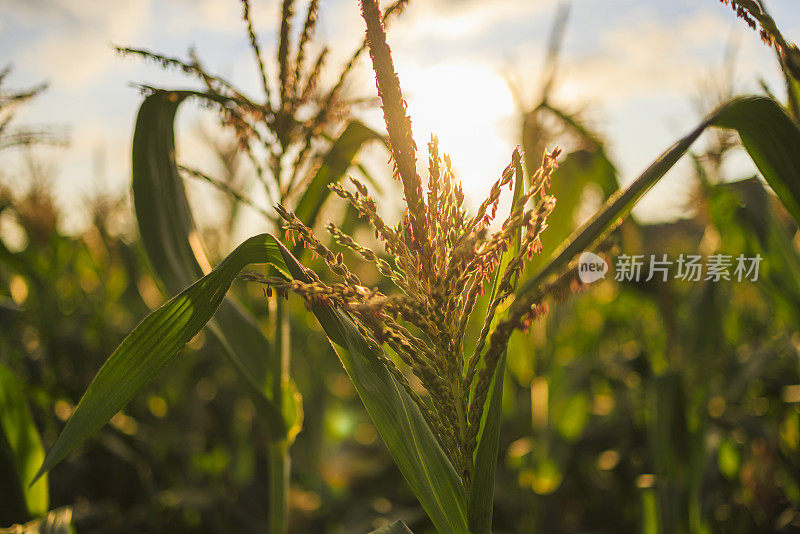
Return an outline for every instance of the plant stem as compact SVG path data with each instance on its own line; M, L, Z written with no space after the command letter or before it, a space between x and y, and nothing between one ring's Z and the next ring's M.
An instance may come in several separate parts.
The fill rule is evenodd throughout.
M461 383L455 379L452 383L452 390L454 399L456 399L455 405L459 435L458 436L460 446L466 445L467 441L467 418L460 399L461 393ZM469 490L469 479L471 472L471 454L468 453L464 458L464 464L460 473L465 489Z
M288 452L288 446L285 441L278 441L270 444L269 453L269 481L268 533L285 534L288 530L288 499L290 464L290 458Z
M283 534L288 532L288 501L290 470L291 462L289 454L289 443L285 440L271 442L269 449L269 498L268 519L269 527L268 531L272 534ZM290 334L288 316L285 311L285 303L280 296L276 296L275 343L275 357L271 360L272 392L272 398L281 408L282 413L286 412L284 405L289 378Z

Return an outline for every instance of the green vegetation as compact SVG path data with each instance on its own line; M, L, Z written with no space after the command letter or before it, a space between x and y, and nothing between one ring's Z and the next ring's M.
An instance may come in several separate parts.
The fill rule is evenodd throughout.
M360 0L367 37L329 89L319 87L327 48L312 62L306 56L316 28L317 1L309 2L300 29L293 29L294 2L283 0L274 79L269 78L246 0L242 11L264 94L254 99L205 68L192 51L186 61L131 47L118 49L180 70L204 84L205 90L144 89L132 146L133 211L122 201L99 197L92 202L93 225L83 236L62 235L57 209L42 178L26 194L0 189L0 220L16 230L0 234L0 525L27 524L8 531L102 532L441 532L644 532L649 533L790 532L800 527L800 245L800 134L797 100L797 52L759 2L733 1L734 10L777 50L789 98L785 104L768 95L734 96L727 85L692 131L675 142L632 183L623 188L600 136L559 105L553 79L566 12L557 17L539 102L522 116L521 144L477 210L466 209L463 192L435 136L428 145L428 177L418 173L418 153L387 39L386 22L407 7L399 1L381 13L377 0ZM608 261L622 255L761 255L758 281L609 278L592 284L581 282L576 259L583 251L595 251ZM398 184L379 184L357 161L363 146L384 143L383 136L354 119L344 80L365 50L369 50L388 136L385 143ZM233 145L216 145L226 176L214 178L175 158L176 109L185 101L199 101L217 110ZM210 182L228 197L227 233L245 205L255 207L272 230L233 246L196 226L183 182L186 176ZM671 223L645 225L628 218L632 207L683 157L694 164L693 216ZM396 226L388 225L369 189L402 188L404 215ZM728 181L723 163L741 147L761 175ZM595 214L577 225L581 200L592 190L603 198ZM274 206L264 211L249 198L258 186ZM114 223L134 211L138 236ZM0 97L0 104L28 99L32 92ZM239 161L246 161L253 180L240 181ZM692 151L703 134L711 141L699 152Z

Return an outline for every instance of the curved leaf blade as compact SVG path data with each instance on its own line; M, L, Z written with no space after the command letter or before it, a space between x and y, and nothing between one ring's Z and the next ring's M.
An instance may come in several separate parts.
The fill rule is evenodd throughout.
M184 186L175 163L174 121L178 106L192 93L157 91L145 98L139 110L133 138L132 153L132 187L136 216L144 246L156 272L168 292L176 293L204 274L196 256L199 251L199 237L193 221Z
M674 145L655 162L626 189L620 190L608 199L603 209L580 227L555 251L546 265L535 275L521 286L516 294L523 294L533 289L548 277L564 267L578 254L600 240L619 224L641 197L661 178L670 170L691 145L700 135L707 125L704 123Z
M176 165L175 156L174 122L178 107L189 96L204 96L192 91L156 91L145 99L140 108L134 133L132 153L132 188L137 219L142 241L154 271L169 295L177 294L204 274L201 264L207 265L197 229L193 220L184 185ZM272 353L269 342L262 333L256 320L232 296L228 296L209 325L209 330L233 364L255 391L254 397L260 415L267 425L272 439L284 439L287 430L276 401L271 395L268 361Z
M40 475L50 469L79 444L100 428L170 361L180 349L194 337L212 317L239 272L251 263L269 263L301 280L310 281L305 270L281 243L269 234L261 234L244 241L212 271L144 319L111 355L92 382L40 469ZM459 479L416 405L379 361L348 316L342 311L316 304L313 311L337 350L339 356L398 466L439 532L459 534L468 532L466 517L466 499Z
M474 466L468 500L468 519L472 534L483 534L491 532L494 498L495 477L498 460L499 442L502 414L502 398L507 357L507 350L504 350L491 381L487 402L480 422L476 450L474 454ZM501 255L500 265L495 273L490 298L495 298L499 282L504 275L510 259L518 252L520 244L519 234L510 248ZM525 185L523 169L520 161L515 170L516 176L511 204L513 207L524 191ZM503 314L499 314L495 317L493 326L501 319Z
M383 440L404 477L439 533L468 533L465 494L459 478L428 426L418 407L379 360L346 313L324 305L314 304L312 310L327 335ZM279 244L289 271L297 280L310 281L303 268L285 248Z
M521 295L539 286L543 281L563 268L579 253L590 248L620 224L638 200L673 167L705 129L711 126L733 129L739 132L743 143L754 162L783 203L796 219L800 222L800 131L776 101L766 97L748 97L735 100L721 107L690 133L670 148L627 188L614 194L597 214L574 232L556 251L546 265L516 291Z
M364 144L371 140L383 140L382 136L360 122L354 120L348 124L343 132L334 142L328 152L323 158L322 163L296 206L295 215L305 224L310 227L314 225L320 209L330 194L329 185L338 182L352 165L354 159Z
M44 478L31 485L38 467L44 458L44 450L38 433L28 408L27 401L19 380L9 368L0 363L0 496L0 524L7 524L24 521L46 512L48 508L48 480Z
M472 534L487 534L491 532L493 509L495 477L499 451L499 440L502 418L502 400L506 362L506 352L504 351L491 382L488 397L488 407L485 411L482 423L482 427L475 456L475 465L468 503L469 521Z
M742 143L767 182L794 218L800 224L800 130L781 107L772 99L761 97L738 99L722 109L714 119L714 126L735 130L739 133Z
M218 309L233 281L245 266L251 263L283 262L278 248L271 236L262 235L250 239L241 244L212 271L146 317L123 341L104 364L91 383L44 462L37 477L49 470L79 444L95 432L128 403L134 395L171 361L174 356L204 327Z

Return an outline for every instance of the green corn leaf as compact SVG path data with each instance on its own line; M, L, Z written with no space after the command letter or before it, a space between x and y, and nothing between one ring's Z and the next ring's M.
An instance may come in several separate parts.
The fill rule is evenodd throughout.
M46 512L48 507L48 482L46 477L39 480L36 484L30 485L38 467L44 458L44 450L27 405L27 401L19 380L8 367L0 364L0 497L0 525L22 522Z
M411 530L401 521L397 519L397 521L370 532L370 534L413 534Z
M709 193L713 206L721 206L711 210L712 219L718 228L740 227L747 238L747 251L750 255L761 254L764 260L757 282L776 299L784 302L797 312L800 312L800 257L794 248L789 234L778 219L777 215L771 204L769 195L759 178L753 177L748 179L715 185L709 188Z
M800 222L800 131L779 104L767 97L748 97L735 100L721 107L690 133L670 148L627 188L614 194L597 214L574 232L559 248L541 270L520 287L517 294L521 295L539 286L545 279L561 270L579 253L592 247L612 230L617 227L639 199L673 167L699 136L710 126L732 129L739 132L743 144L764 177L793 216Z
M507 356L506 349L498 362L487 397L487 406L481 419L476 450L474 456L474 466L468 500L468 512L469 524L472 534L487 534L491 532L494 498L495 476L498 458L502 411L502 398ZM500 266L495 273L490 299L495 297L498 285L504 274L509 261L519 251L519 239L515 239L508 251L501 256ZM523 169L519 164L516 170L518 178L515 183L511 206L515 204L524 191ZM495 325L503 316L499 313L494 319Z
M352 164L355 157L363 145L370 140L382 140L383 136L357 121L351 121L340 136L334 141L329 151L322 159L322 163L296 206L295 214L306 226L313 227L319 212L330 193L329 185L339 182Z
M439 533L467 533L466 498L458 476L433 435L415 403L378 360L349 318L338 310L324 309L315 309L315 314L332 341L338 345L337 338L345 344L334 347L378 431L396 463Z
M139 112L133 146L133 192L140 232L154 270L169 294L175 294L204 274L199 263L207 264L186 196L185 189L175 163L174 119L178 106L188 97L212 98L208 94L192 91L157 91L145 100ZM272 352L256 321L232 296L227 296L208 328L236 367L261 397L256 399L260 413L267 423L272 439L279 439L298 431L299 412L287 414L295 425L282 422L276 400L270 398L271 391L268 361ZM312 223L329 193L328 185L341 179L363 144L371 139L381 139L380 135L358 122L351 122L333 144L300 202L304 220ZM299 393L290 404L300 410Z
M481 431L475 455L475 461L473 475L468 502L469 522L472 534L487 534L491 532L493 509L495 477L499 451L499 440L502 418L502 400L506 362L506 352L504 352L499 361L490 385L488 396L488 406L484 414Z
M375 354L346 313L326 306L315 304L312 309L334 348L391 455L439 533L467 533L466 498L459 478L428 426L417 405L391 375ZM289 272L299 280L310 281L301 266L281 245Z
M110 419L204 327L220 305L233 280L248 264L269 263L299 279L309 281L306 271L273 236L262 234L246 240L209 273L144 319L111 355L92 382L42 466L40 474L46 472ZM330 339L384 441L409 484L439 532L460 534L467 532L465 495L459 479L414 402L387 371L346 314L326 306L314 305L313 311Z
M144 99L139 111L133 139L132 154L132 189L137 218L144 245L156 273L168 292L176 293L204 274L195 254L199 252L199 236L192 218L183 183L175 164L174 121L178 106L191 94L187 92L166 92L158 91Z
M616 170L602 150L598 151L580 150L568 154L559 164L551 179L551 185L548 189L548 193L555 196L558 203L557 207L548 218L548 226L545 236L542 253L537 258L547 258L554 250L556 245L560 243L569 236L575 226L575 220L583 193L588 185L594 184L600 187L605 199L611 196L617 189L617 174Z
M122 342L101 368L86 391L55 444L48 454L39 474L46 472L62 459L76 446L96 431L128 403L138 390L148 383L209 321L220 306L231 284L245 266L251 263L282 262L279 248L271 237L258 236L246 241L209 273L146 317Z
M145 99L140 109L134 134L132 154L133 195L139 229L149 259L157 276L168 294L175 295L204 274L200 262L206 264L197 229L192 218L183 182L176 168L174 130L175 114L180 103L190 96L204 96L191 91L157 91ZM289 430L283 420L277 401L270 397L270 378L267 365L272 353L269 342L262 333L256 321L233 296L228 296L209 325L209 330L220 345L226 355L253 389L258 412L266 424L272 439L283 439Z
M712 119L715 126L735 130L739 133L742 143L764 178L797 222L800 223L800 130L781 107L773 100L761 97L736 100L722 108Z

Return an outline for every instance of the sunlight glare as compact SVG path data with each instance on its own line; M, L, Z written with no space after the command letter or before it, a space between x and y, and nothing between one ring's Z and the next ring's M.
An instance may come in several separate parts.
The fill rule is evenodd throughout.
M450 155L457 177L461 180L468 199L473 201L482 198L510 160L513 143L508 141L503 129L511 123L515 110L510 90L501 75L485 65L464 62L439 64L423 68L404 70L400 75L406 89L407 100L416 141L421 154L427 154L427 144L432 133L439 137L441 153L446 153Z

